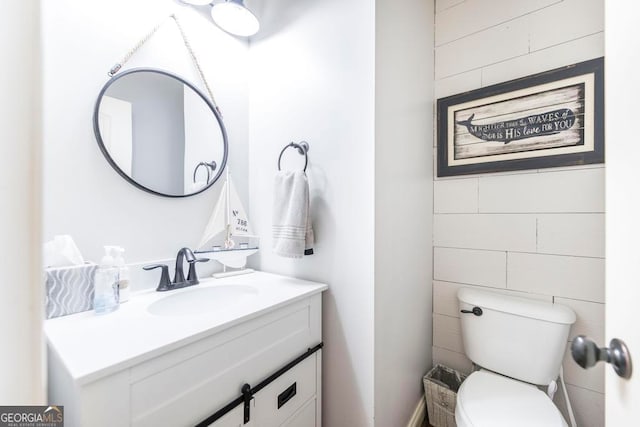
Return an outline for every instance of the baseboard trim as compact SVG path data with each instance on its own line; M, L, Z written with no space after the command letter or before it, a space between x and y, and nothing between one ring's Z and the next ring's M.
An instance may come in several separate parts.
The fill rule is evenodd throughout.
M426 407L424 394L420 399L406 427L421 427L426 426Z

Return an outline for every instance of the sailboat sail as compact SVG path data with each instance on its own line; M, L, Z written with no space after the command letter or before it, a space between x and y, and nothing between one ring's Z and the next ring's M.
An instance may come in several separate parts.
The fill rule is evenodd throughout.
M226 202L225 204L227 189L226 183L221 192L211 217L206 227L202 238L198 246L198 250L206 250L211 247L214 239L226 229L226 214L224 211L226 206Z
M249 222L248 217L240 200L234 186L232 181L228 178L227 182L228 190L228 200L229 209L228 213L230 217L229 219L229 223L231 227L231 236L253 236L253 232Z
M234 237L256 237L253 233L248 217L227 170L226 180L214 209L213 214L206 227L202 238L198 247L198 251L211 251L215 247L224 247L224 249L233 249L235 245Z

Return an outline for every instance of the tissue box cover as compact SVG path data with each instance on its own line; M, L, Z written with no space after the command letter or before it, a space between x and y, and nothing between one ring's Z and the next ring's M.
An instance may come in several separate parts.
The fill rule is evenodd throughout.
M89 310L93 308L94 283L93 279L97 264L85 264L85 265L66 267L45 269L45 286L46 318L48 319Z

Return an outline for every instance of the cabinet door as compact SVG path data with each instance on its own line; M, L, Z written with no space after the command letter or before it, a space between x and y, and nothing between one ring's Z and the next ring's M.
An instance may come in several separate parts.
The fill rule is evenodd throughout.
M211 427L255 427L256 425L252 416L250 423L244 424L244 405L239 405L230 412L226 414L221 418L208 426ZM252 400L251 405L251 412L253 413L255 409L255 400Z
M304 417L299 420L314 420L288 425L299 427L315 427L315 401L317 386L318 352L304 360L281 376L259 392L254 395L258 423L260 427L276 427L282 425L295 415L311 401L313 405L313 417Z
M316 399L312 399L306 403L303 408L293 415L282 424L281 427L313 427L318 425L316 412L317 404Z

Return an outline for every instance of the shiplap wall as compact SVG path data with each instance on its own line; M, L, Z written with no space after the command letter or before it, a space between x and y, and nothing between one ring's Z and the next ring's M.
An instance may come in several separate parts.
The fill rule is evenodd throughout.
M578 318L570 335L585 334L604 346L604 165L533 170L496 174L486 174L434 180L434 207L433 360L466 371L471 370L471 362L464 356L458 314L456 292L461 286L480 286L511 294L565 304L574 309ZM437 0L435 20L435 93L438 98L483 87L604 55L603 18L604 9L603 0ZM564 365L567 386L579 427L601 427L604 423L604 370L602 365L584 372L566 354ZM560 391L554 400L563 408Z

